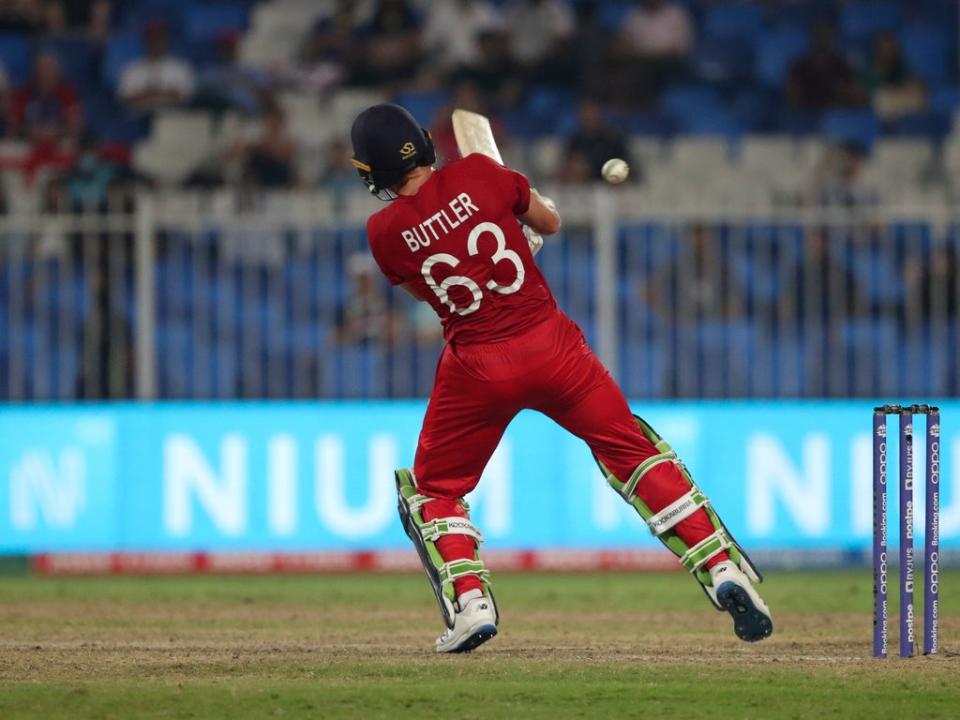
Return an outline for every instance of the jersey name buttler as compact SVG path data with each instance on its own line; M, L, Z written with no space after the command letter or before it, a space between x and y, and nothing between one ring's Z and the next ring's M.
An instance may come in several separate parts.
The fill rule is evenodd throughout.
M431 234L433 240L438 240L441 235L446 235L479 210L477 206L468 194L464 192L459 194L448 203L449 215L446 208L440 210L411 228L401 231L401 235L411 252L415 252L423 247L428 247L431 243Z

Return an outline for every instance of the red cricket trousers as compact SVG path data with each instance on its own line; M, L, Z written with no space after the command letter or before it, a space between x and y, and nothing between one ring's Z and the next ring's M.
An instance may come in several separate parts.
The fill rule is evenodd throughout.
M422 506L423 520L464 514L456 500L473 490L511 419L523 409L538 410L584 441L607 468L625 481L640 463L658 452L639 428L620 389L587 344L579 327L559 310L524 333L499 343L461 345L449 344L442 351L415 458L414 472L420 493L437 499ZM689 490L689 484L672 462L655 465L637 486L636 493L654 513L669 505ZM702 508L676 526L677 533L691 547L715 531ZM446 535L438 539L438 549L445 561L474 557L474 539L460 535ZM477 577L468 576L455 581L457 594L481 586ZM709 566L726 558L725 553L714 557Z

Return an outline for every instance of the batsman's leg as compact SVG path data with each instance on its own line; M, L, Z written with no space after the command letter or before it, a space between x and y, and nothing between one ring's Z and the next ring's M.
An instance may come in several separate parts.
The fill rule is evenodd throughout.
M473 649L496 635L499 617L487 570L479 556L478 547L483 535L469 520L469 507L465 501L429 497L419 492L413 471L402 468L395 473L399 499L398 507L403 527L416 548L448 629L436 642L437 652L465 652Z
M436 641L437 652L463 652L471 650L496 635L499 617L488 572L478 552L483 536L470 520L469 507L463 498L477 485L482 472L516 410L506 408L495 387L478 387L477 379L466 375L462 365L445 350L438 365L434 387L420 434L414 468L396 471L400 515L405 531L416 547L437 600L447 629Z
M741 640L756 641L769 636L773 630L772 618L769 610L753 585L762 583L762 577L744 550L736 541L670 446L648 423L636 416L636 423L657 452L638 465L625 480L612 471L599 456L595 457L609 484L629 503L634 507L656 537L680 558L680 564L693 575L715 607L728 612L733 617L735 633ZM676 486L676 478L654 478L654 474L675 474L678 470L685 491L666 506L658 496L656 506L644 497L653 486Z
M570 322L569 350L545 384L558 390L536 407L571 432L587 442L608 482L642 517L656 537L679 558L681 563L697 580L715 607L732 615L737 636L749 641L759 640L772 634L772 622L769 611L752 584L762 582L760 574L719 518L672 449L648 424L632 415L622 393L600 362L587 347L581 333Z

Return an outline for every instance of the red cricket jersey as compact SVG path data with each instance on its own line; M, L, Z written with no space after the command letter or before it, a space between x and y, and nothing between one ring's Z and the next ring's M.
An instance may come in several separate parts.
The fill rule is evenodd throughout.
M461 343L501 342L535 325L557 308L553 295L535 263L516 216L527 211L530 200L530 185L523 175L479 154L473 154L434 172L414 196L400 196L387 207L371 216L367 224L367 236L374 259L392 284L407 283L420 298L430 303L441 319L446 341Z

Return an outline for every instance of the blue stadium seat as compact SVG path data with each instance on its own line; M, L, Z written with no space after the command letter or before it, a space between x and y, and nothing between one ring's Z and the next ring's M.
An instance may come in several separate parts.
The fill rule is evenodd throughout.
M754 323L747 319L737 320L704 320L689 328L681 328L681 352L698 364L700 391L705 396L712 397L747 394L752 382L753 360L756 356L759 334Z
M681 131L691 135L700 136L719 136L734 140L744 133L744 128L736 114L726 109L716 109L708 112L695 113L681 117L678 121Z
M137 0L136 2L116 3L118 10L119 27L123 30L139 33L147 22L157 20L165 22L171 30L171 35L179 34L186 8L198 4L195 0Z
M954 322L944 321L924 323L921 327L907 329L904 342L899 344L900 379L899 390L901 394L911 393L931 397L951 395L956 393L957 365L953 360L957 339L957 328Z
M734 96L731 108L744 132L761 133L773 130L776 117L776 113L772 110L780 101L779 93L774 94L769 90L751 89L743 89Z
M923 24L915 24L907 27L900 33L900 40L905 58L909 67L929 83L936 85L945 81L948 73L949 53L949 43L946 33L946 28Z
M103 79L108 91L115 93L117 84L124 67L132 61L143 55L143 45L140 33L112 34L105 44L103 63Z
M898 136L923 137L938 140L950 133L952 118L950 114L935 112L921 112L900 117L890 123L888 128L891 133Z
M701 31L705 38L719 39L747 44L753 43L755 38L759 37L763 29L763 11L759 4L753 3L718 3L708 5L704 11L701 26Z
M99 66L97 50L82 37L64 37L46 38L40 41L38 48L51 52L57 56L60 61L65 77L71 82L75 84L80 95L83 100L99 90L99 81L98 72Z
M663 110L681 122L686 117L714 112L722 107L722 103L718 90L714 87L702 85L681 85L666 90L662 98L661 103Z
M870 149L879 132L879 123L875 114L868 110L852 110L843 109L827 111L823 115L821 125L821 131L830 142L856 143Z
M665 113L657 111L640 111L616 114L611 116L611 120L616 127L628 135L646 135L664 137L670 137L676 130L676 124L671 116Z
M432 126L435 115L450 99L449 95L445 90L435 91L409 92L400 94L394 101L407 109L422 126L427 127Z
M575 93L568 89L560 89L543 86L535 86L528 91L523 111L530 121L538 124L542 129L541 135L555 133L565 134L573 130L576 123L576 107L577 99ZM569 121L570 127L561 127L565 121Z
M809 36L806 30L796 27L779 27L771 32L760 35L755 54L754 75L758 81L769 86L779 88L785 81L792 62L805 53L809 46Z
M621 346L619 379L625 394L633 398L653 398L665 396L667 389L668 370L666 349L655 343L643 339L625 343Z
M850 0L843 4L840 13L840 31L843 38L854 43L866 42L877 33L885 31L894 31L898 29L901 21L900 4L891 0Z
M147 117L130 115L120 104L112 91L102 91L93 97L84 98L84 110L86 127L100 140L124 143L130 143L145 138L149 131L149 121Z
M187 5L183 21L185 34L192 41L213 41L223 30L241 30L246 28L248 24L248 9L243 5L222 2L213 4L193 5Z
M806 355L799 327L780 327L774 342L771 342L769 361L771 365L772 391L769 396L780 398L787 397L799 397L809 393L806 383Z
M803 136L816 134L820 130L821 119L818 113L792 109L782 103L776 110L777 119L776 124L778 131L790 135Z
M942 85L932 90L930 95L929 102L930 111L944 116L951 117L960 106L960 87L953 85Z
M598 22L600 26L609 31L615 31L620 28L628 12L630 11L632 3L625 0L606 0L600 3L598 17Z
M893 257L879 252L872 246L850 246L850 253L845 262L857 280L866 301L872 304L895 304L901 302L904 296L904 288L899 267Z
M805 0L801 2L781 2L772 7L771 18L782 26L804 29L810 28L817 19L825 17L832 17L836 11L836 0Z
M754 56L754 46L752 42L741 41L725 37L708 37L699 42L695 54L695 63L697 74L700 78L714 82L729 82L738 80L748 77L752 69Z
M884 318L865 318L849 320L843 324L840 332L847 361L846 366L847 393L861 393L865 389L873 395L880 388L891 388L896 386L898 368L897 355L899 347L899 332L896 321Z
M376 346L354 345L340 345L325 358L323 383L325 388L334 388L332 395L348 398L380 397L384 395L387 377L386 366L387 355L385 350Z
M31 43L28 36L17 34L0 34L0 61L14 85L22 83L29 77L31 61Z

